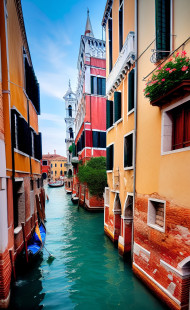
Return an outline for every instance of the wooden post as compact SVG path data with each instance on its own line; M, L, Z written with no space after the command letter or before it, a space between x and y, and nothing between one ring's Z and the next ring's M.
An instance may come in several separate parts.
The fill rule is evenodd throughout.
M27 246L27 242L25 232L25 224L23 223L21 223L22 227L23 237L25 250L25 254L27 263L28 263L28 255Z
M41 190L40 194L40 198L41 208L43 219L44 221L45 217L45 203L43 193Z
M10 249L9 252L11 264L13 273L14 280L16 281L16 272L15 268L14 255L14 250L12 249Z
M34 196L36 197L36 201L37 211L39 216L42 221L43 221L43 215L42 211L40 207L39 198L37 194Z

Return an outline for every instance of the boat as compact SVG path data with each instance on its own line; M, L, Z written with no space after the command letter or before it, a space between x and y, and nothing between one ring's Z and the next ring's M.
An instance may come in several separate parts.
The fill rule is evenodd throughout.
M48 184L49 187L54 187L52 188L56 187L60 187L64 186L64 181L63 180L59 180L57 181L50 181Z
M40 226L36 225L36 227L34 233L28 243L27 246L28 260L30 261L36 256L40 253L44 245L46 236L46 230L45 225L41 222Z
M72 189L66 188L65 189L67 194L72 194Z
M79 199L80 198L75 195L77 194L72 194L71 200L74 204L78 204Z

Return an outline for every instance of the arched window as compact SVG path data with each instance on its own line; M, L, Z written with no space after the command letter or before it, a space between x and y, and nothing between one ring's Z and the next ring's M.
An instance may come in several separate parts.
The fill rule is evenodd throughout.
M73 130L74 129L70 128L69 127L70 139L73 139Z
M69 117L72 117L72 106L70 104L68 107L68 111Z

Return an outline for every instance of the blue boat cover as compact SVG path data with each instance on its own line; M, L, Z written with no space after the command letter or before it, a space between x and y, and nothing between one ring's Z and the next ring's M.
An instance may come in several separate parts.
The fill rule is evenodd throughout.
M35 231L31 239L30 239L27 249L28 247L28 251L29 251L34 255L38 252L42 245L45 241L46 233L44 226L41 224L39 228L41 236L42 242L42 244L36 232Z

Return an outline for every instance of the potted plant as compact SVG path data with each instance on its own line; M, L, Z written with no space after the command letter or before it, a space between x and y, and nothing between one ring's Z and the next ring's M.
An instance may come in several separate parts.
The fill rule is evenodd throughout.
M176 89L179 95L182 94L185 90L190 91L190 59L186 55L186 51L182 51L172 55L167 61L159 67L148 81L144 90L144 94L146 98L149 98L151 105L160 105L165 103L169 98L167 97L174 97L174 92L176 96Z

